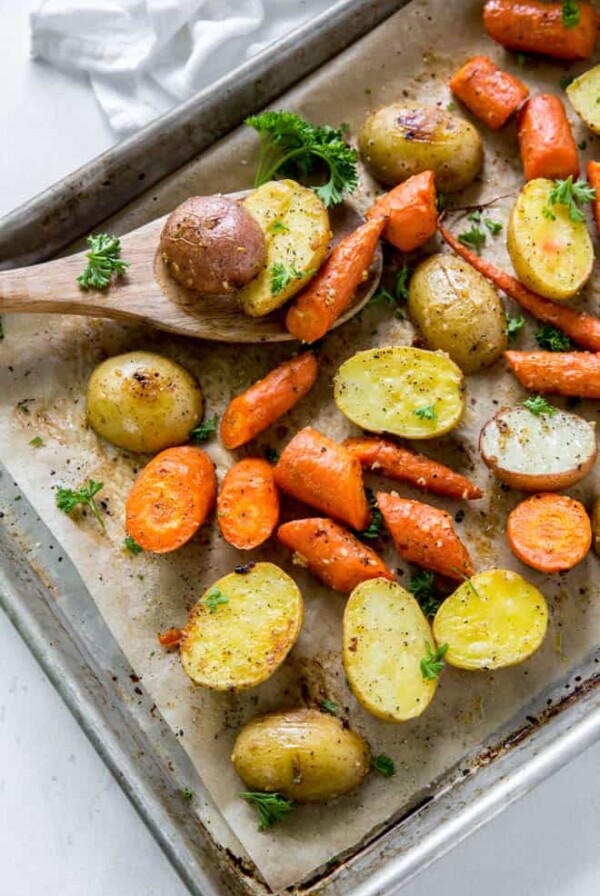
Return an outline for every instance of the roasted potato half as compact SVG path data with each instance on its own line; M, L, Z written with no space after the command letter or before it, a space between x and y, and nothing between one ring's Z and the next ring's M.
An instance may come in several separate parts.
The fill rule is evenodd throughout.
M513 266L518 277L530 289L543 296L556 301L563 301L572 297L583 287L591 275L594 258L593 244L585 221L572 221L567 205L550 202L550 194L555 182L544 178L538 178L528 182L521 190L510 214L507 236L507 246Z
M600 65L596 65L573 80L566 90L567 95L574 109L589 129L595 133L600 135L600 104L598 100L600 93Z
M183 670L194 683L214 690L237 691L254 687L270 677L281 664L296 641L303 621L303 604L300 591L292 579L273 563L261 562L246 572L234 572L215 582L198 601L191 612L180 643L180 653Z
M483 153L481 138L474 126L465 120L437 107L416 103L402 103L398 102L378 109L369 116L361 128L358 139L359 150L363 161L374 177L383 184L393 186L420 172L430 170L434 171L437 190L445 192L461 191L474 180L482 165Z
M291 180L267 182L243 200L242 205L260 225L266 239L266 261L258 276L238 293L238 298L245 312L251 316L263 316L281 306L302 289L317 271L326 257L331 234L328 211L315 192Z
M231 759L238 774L251 791L278 792L288 799L303 803L327 801L357 788L369 772L371 761L370 748L363 738L343 725L339 719L312 709L297 709L285 712L276 712L256 717L246 724L238 734Z
M343 662L351 689L363 707L377 717L392 722L402 722L420 715L427 707L435 692L437 684L435 679L423 678L420 660L426 656L426 644L433 645L432 633L428 622L415 598L397 583L382 579L374 579L362 583L353 590L346 605L343 620Z
M547 629L548 611L544 596L532 585L512 570L490 569L473 576L462 584L440 605L433 622L433 633L438 646L449 645L444 658L448 664L467 670L491 670L518 664L532 655L541 646Z
M154 353L138 351L115 356L104 361L93 372L87 386L87 418L90 425L100 437L124 450L142 453L155 453L169 447L187 443L190 431L202 418L204 404L201 388L194 376L174 361Z
M556 409L552 414L535 415L522 406L511 408L502 408L481 430L479 446L483 460L500 480L513 488L531 492L548 491L557 491L569 488L585 477L594 465L597 451L594 425L578 415Z
M502 304L494 287L469 264L456 256L436 254L423 261L415 270L410 281L408 300L409 313L421 332L429 348L444 351L466 373L473 373L493 364L507 348L507 324Z
M339 410L360 427L372 432L385 432L412 439L426 439L442 435L451 430L459 421L463 411L463 376L459 368L447 355L410 347L371 348L357 353L340 366L334 381L334 398Z

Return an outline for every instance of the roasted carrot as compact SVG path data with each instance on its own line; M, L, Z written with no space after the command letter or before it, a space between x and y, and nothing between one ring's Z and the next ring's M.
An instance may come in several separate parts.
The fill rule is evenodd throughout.
M431 171L425 171L411 177L380 197L367 212L367 219L382 217L387 218L387 223L383 232L383 237L396 248L403 252L410 252L420 247L435 234L437 223L437 211L435 182L435 174Z
M563 23L563 2L540 2L532 0L489 0L485 4L483 14L484 27L492 38L508 49L528 53L536 53L556 58L572 60L592 57L596 44L600 19L589 3L576 2L579 12L578 21L569 27Z
M444 511L421 502L402 498L393 494L377 492L377 502L385 523L393 538L397 551L404 560L429 569L451 579L460 580L470 576L475 572L469 553L456 534L451 516Z
M361 465L345 448L310 427L306 427L296 434L284 450L275 468L275 480L281 490L357 530L364 530L369 524L370 512L363 485Z
M277 534L278 539L295 554L294 562L306 567L332 589L344 593L349 593L360 583L373 578L384 578L393 580L394 576L375 552L364 544L355 536L332 520L324 518L312 518L289 522L279 527Z
M495 266L461 244L452 234L439 224L440 233L451 248L484 276L540 321L551 325L561 330L571 339L582 347L591 351L600 351L600 319L588 314L551 301L538 295L527 288L518 280Z
M532 352L506 351L504 355L514 373L525 388L532 392L545 393L554 393L566 396L575 396L592 399L600 399L600 354L585 352L554 352L536 351Z
M297 300L288 311L286 318L286 327L294 337L310 344L325 335L338 317L345 311L357 289L364 280L375 253L378 240L386 224L386 217L377 217L365 223L342 240L333 250L313 280L300 292Z
M517 120L517 135L525 179L529 181L536 178L565 179L570 175L577 179L579 172L579 162L577 146L575 142L563 103L558 96L547 94L532 97L521 107Z
M272 465L262 459L254 458L246 458L235 464L226 474L217 501L217 519L221 533L227 542L239 549L247 550L257 547L269 538L278 522L280 506L279 496L275 483L274 471Z
M202 449L189 446L169 448L158 454L141 472L135 481L126 501L126 531L143 550L161 553L173 551L180 547L190 539L206 519L216 497L216 476L212 461Z
M600 235L600 163L593 161L589 161L587 164L587 176L590 186L596 190L596 196L592 203L592 207L597 231Z
M358 459L364 468L400 481L408 482L417 487L433 493L455 498L476 499L482 497L482 491L465 477L457 473L440 463L388 440L372 437L348 438L342 445Z
M157 638L162 647L168 648L174 646L179 645L182 635L182 630L171 628L163 633L158 633Z
M316 379L318 371L318 362L311 352L305 352L285 362L270 372L266 377L255 383L244 393L235 397L226 408L221 421L220 438L226 448L231 449L239 447L252 439L288 411L310 390Z
M564 495L544 493L534 495L521 502L510 513L507 525L507 537L512 550L523 563L541 572L553 573L571 569L585 557L591 547L592 533L590 520L583 505L578 501Z
M470 111L490 128L496 130L501 128L529 95L529 90L519 79L501 70L486 56L476 56L463 65L450 80L450 89Z

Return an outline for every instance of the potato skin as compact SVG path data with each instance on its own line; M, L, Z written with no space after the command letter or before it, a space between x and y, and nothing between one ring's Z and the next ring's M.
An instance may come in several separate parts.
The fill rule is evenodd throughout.
M271 713L255 717L242 728L237 737L231 759L238 774L250 791L278 792L288 799L302 803L327 801L352 790L359 786L370 770L371 756L368 744L360 735L344 727L339 719L312 709L297 709L292 711Z
M506 321L502 304L494 287L470 265L456 256L436 254L423 261L412 275L409 288L408 305L410 314L431 349L445 351L465 373L472 373L492 365L508 347Z
M204 402L200 385L191 373L172 360L154 353L140 351L114 356L101 363L92 373L87 387L87 418L90 425L98 435L120 448L137 453L156 453L168 447L184 444L188 441L190 431L202 418Z
M395 103L375 110L363 124L358 139L359 150L363 161L376 179L387 186L395 185L425 170L434 170L437 190L455 193L470 184L478 174L484 158L480 135L472 124L439 108L417 103Z
M161 233L160 250L164 262L171 275L183 287L209 295L223 295L232 293L252 280L260 272L265 260L266 248L264 235L258 223L246 209L236 202L223 196L198 196L189 198L170 214Z

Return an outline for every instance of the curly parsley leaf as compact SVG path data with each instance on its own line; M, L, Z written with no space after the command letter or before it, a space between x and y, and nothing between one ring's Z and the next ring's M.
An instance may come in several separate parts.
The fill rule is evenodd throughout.
M295 279L302 279L306 276L311 276L316 273L316 269L298 270L293 266L287 267L281 262L276 262L270 269L270 286L272 295L277 296Z
M435 404L429 405L417 408L412 413L420 419L434 420L437 419L437 414L435 410Z
M334 702L327 699L323 699L320 703L320 708L325 712L331 715L337 716L339 711L339 706Z
M100 514L95 500L95 496L104 486L104 482L97 482L90 478L87 484L78 490L74 490L60 486L56 490L55 501L57 508L69 515L77 505L87 505L90 509L103 530L105 529L105 524Z
M200 603L208 607L211 614L215 613L219 606L229 603L229 599L218 587L214 586L208 591L205 597L200 600Z
M326 183L312 188L327 208L342 201L344 192L352 193L358 184L357 152L344 141L344 128L337 129L330 126L314 126L295 113L284 111L268 111L247 118L245 123L257 131L260 138L259 160L254 184L255 188L273 179L276 174L306 178L313 174L317 165L323 165L328 169L329 178Z
M536 340L540 348L553 352L564 352L569 351L573 348L573 344L569 338L561 331L549 325L544 324L538 328L535 334Z
M507 326L507 336L509 342L513 342L524 327L526 321L524 316L512 317L505 313Z
M491 219L487 219L483 222L484 226L488 229L492 236L496 236L500 234L503 229L503 225L501 222L495 221Z
M240 792L238 795L256 808L259 820L258 830L262 831L270 827L276 823L287 819L293 810L294 805L292 801L285 799L280 793L244 792Z
M371 509L371 520L368 528L358 533L361 538L372 539L376 538L379 536L383 519L381 512L378 507L375 494L372 489L368 488L365 490L369 506Z
M41 436L36 436L29 441L29 445L36 448L40 447L44 444L44 440Z
M430 617L434 617L443 600L437 589L435 582L435 576L432 570L419 570L411 575L407 588L413 595L419 604L425 616Z
M569 175L566 179L556 179L549 193L549 204L554 205L558 204L567 206L570 219L574 222L580 222L584 220L584 215L579 206L584 203L590 202L596 198L596 190L585 181L580 179L573 181L573 176ZM547 206L543 211L544 216L554 220L555 216Z
M90 250L86 255L88 264L84 271L76 280L83 289L95 289L102 290L108 287L114 273L118 278L124 275L130 263L120 259L121 247L119 238L102 233L102 234L87 236L87 242Z
M128 551L134 555L140 554L143 550L135 541L132 537L128 535L123 539L123 545Z
M552 416L557 413L557 409L546 401L546 399L539 395L535 396L530 396L521 403L525 407L535 416L539 416L546 413L548 416Z
M270 232L274 234L284 232L289 232L289 228L285 225L281 219L275 219L268 228Z
M423 678L427 680L436 680L445 664L443 659L450 646L446 643L433 651L428 641L425 641L426 655L420 661L420 669Z
M371 768L385 778L389 778L395 774L395 764L391 757L385 754L378 754L372 758Z
M562 23L567 28L572 28L578 25L580 21L580 8L578 3L573 0L563 0L562 5Z
M458 235L458 240L465 246L474 250L479 256L481 253L481 249L486 241L486 234L479 228L474 226L469 230Z
M207 441L216 433L218 418L215 413L212 418L203 422L190 431L189 438L193 443L202 443Z

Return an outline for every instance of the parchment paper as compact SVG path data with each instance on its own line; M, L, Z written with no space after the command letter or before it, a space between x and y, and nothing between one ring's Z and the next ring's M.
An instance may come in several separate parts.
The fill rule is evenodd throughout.
M492 674L472 674L447 667L433 703L421 718L398 726L378 721L361 709L347 688L340 660L341 620L345 598L326 589L273 543L244 559L268 558L280 564L297 580L305 599L306 617L301 637L285 665L265 685L240 695L214 694L191 685L181 670L177 654L166 654L157 647L156 631L184 624L188 610L206 586L240 562L240 554L217 538L214 520L191 543L171 556L131 556L122 551L124 498L144 458L126 455L99 441L84 423L84 387L93 368L102 358L129 349L154 349L180 361L199 377L206 396L207 414L221 413L230 398L293 351L292 346L228 347L174 338L144 329L107 322L12 315L5 318L6 339L0 346L0 458L69 554L145 687L187 750L224 815L273 890L294 883L400 811L415 794L482 741L553 680L586 655L599 641L598 561L592 554L568 576L545 577L521 566L509 552L504 534L505 516L521 495L502 491L479 460L476 444L480 427L502 403L515 401L524 394L502 362L468 381L466 414L460 426L446 438L425 444L425 451L475 479L486 491L486 499L468 504L427 497L431 503L465 515L457 527L480 570L493 565L514 568L541 588L551 607L551 623L543 649L522 666ZM427 100L445 106L451 98L446 84L450 73L468 57L482 51L522 77L532 88L558 92L562 68L528 60L523 68L485 37L480 21L481 2L429 0L413 3L276 104L278 108L296 108L309 119L334 124L349 121L352 136L370 109L399 98ZM259 711L319 701L325 696L339 704L353 727L365 734L375 751L390 754L398 770L390 781L372 775L362 789L328 806L298 808L289 824L258 834L253 810L235 796L241 786L228 759L239 725ZM340 363L356 351L375 345L410 344L414 331L408 322L395 319L389 309L373 307L328 338L318 383L307 399L238 456L262 453L266 446L282 447L297 429L308 423L338 440L357 432L333 406L331 378ZM243 128L119 215L105 229L123 232L169 210L190 194L239 189L251 185L255 135ZM485 140L485 166L479 183L456 201L460 204L516 192L521 179L513 125L498 135L480 127ZM103 537L91 516L69 519L54 507L54 489L58 483L76 487L89 477L104 481L108 533ZM235 458L213 441L207 447L221 476ZM380 549L402 583L408 574L385 536ZM573 493L588 505L599 487L595 471ZM508 266L503 236L489 241L484 253ZM505 221L511 198L495 205L492 218ZM370 483L415 497L412 491L372 477ZM594 150L594 138L575 121L576 136ZM596 311L597 286L590 286L582 304ZM517 346L535 347L531 322ZM584 402L579 411L589 419L596 419L596 406ZM33 449L28 442L39 434L44 446ZM374 186L364 177L366 193Z

